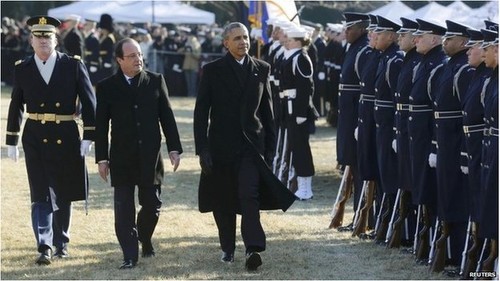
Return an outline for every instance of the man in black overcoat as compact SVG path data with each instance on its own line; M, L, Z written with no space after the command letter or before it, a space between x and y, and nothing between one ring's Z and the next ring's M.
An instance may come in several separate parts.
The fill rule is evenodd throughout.
M162 203L160 198L162 181L164 176L163 159L160 152L162 130L165 137L170 160L176 171L179 164L182 149L176 123L168 97L168 91L163 75L143 70L144 62L139 44L131 38L125 38L117 43L115 57L120 69L113 75L98 83L96 89L97 100L96 121L96 162L98 163L100 176L106 181L110 171L111 175L111 185L114 189L115 229L118 240L123 251L124 261L120 269L134 268L138 260L138 241L142 242L142 257L151 257L155 255L151 240L159 215ZM136 224L135 215L134 192L137 184L140 208ZM108 150L108 133L110 129L110 120L112 125L111 132L111 142Z
M242 214L241 231L246 251L246 261L245 265L248 270L256 270L262 263L259 253L266 249L266 237L260 221L260 209L278 209L287 210L296 198L273 174L268 164L273 160L275 145L275 129L269 80L270 66L266 62L251 58L248 54L250 43L247 29L242 23L234 22L226 26L223 33L224 46L228 49L227 55L204 66L194 113L194 130L196 154L200 156L200 163L202 170L199 186L199 211L213 213L219 232L219 237L223 253L222 262L230 263L234 261L236 222L236 213Z

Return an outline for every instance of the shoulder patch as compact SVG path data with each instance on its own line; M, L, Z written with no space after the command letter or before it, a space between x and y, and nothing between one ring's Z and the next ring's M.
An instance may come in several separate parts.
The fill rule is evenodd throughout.
M77 55L74 55L72 58L76 59L74 60L79 60L80 61L81 60L81 56Z
M21 58L19 61L18 59L15 63L15 67L16 66L22 63L23 61Z

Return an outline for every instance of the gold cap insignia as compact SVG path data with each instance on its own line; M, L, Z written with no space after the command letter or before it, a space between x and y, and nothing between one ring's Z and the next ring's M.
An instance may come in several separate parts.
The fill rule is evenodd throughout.
M47 23L47 19L44 17L40 17L39 19L39 23L37 24L42 25L46 25Z

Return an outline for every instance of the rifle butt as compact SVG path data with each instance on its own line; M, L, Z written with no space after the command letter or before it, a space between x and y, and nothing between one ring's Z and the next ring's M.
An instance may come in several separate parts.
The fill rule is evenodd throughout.
M429 226L425 225L422 229L418 234L418 241L416 255L416 260L418 261L426 259L427 256L428 258L429 250L429 232L430 230Z
M339 202L338 206L329 226L330 230L332 228L337 228L343 225L343 221L345 210L345 201L344 204L341 204L341 202Z
M430 271L433 272L441 272L444 270L446 257L447 247L447 236L443 235L435 242L436 244L435 248L436 247Z

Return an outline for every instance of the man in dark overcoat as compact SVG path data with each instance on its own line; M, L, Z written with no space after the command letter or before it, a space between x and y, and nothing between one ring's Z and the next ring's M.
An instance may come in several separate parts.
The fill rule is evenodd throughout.
M163 75L143 70L144 62L139 44L130 37L117 42L115 56L120 68L115 74L98 83L96 89L97 100L96 123L96 162L98 163L100 176L107 182L107 173L111 172L111 184L114 188L115 222L115 231L124 255L124 261L120 269L134 268L138 260L138 241L142 242L142 257L151 257L155 255L151 240L159 215L162 203L160 197L164 172L163 161L160 151L162 130L165 137L170 160L176 171L179 164L182 149L176 123L168 97L168 91ZM142 207L138 214L136 223L135 214L134 193L136 184L138 188L139 203ZM112 124L111 133L111 142L108 150L108 136L110 120Z
M40 255L35 262L40 265L47 265L51 263L52 247L55 246L55 255L62 258L68 256L69 231L71 218L71 202L85 199L88 188L87 173L83 156L89 152L91 143L94 138L95 127L95 97L86 68L81 60L56 51L56 28L60 23L57 19L46 16L31 17L26 23L31 26L31 43L35 54L22 61L16 61L14 86L8 115L6 143L9 157L17 161L19 153L18 148L19 134L25 108L28 114L23 133L22 140L30 188L32 224ZM83 141L81 138L77 124L74 120L76 99L80 99L83 124Z
M202 168L199 187L199 211L213 213L219 232L219 237L223 253L221 261L229 263L234 261L236 222L236 213L242 214L241 231L246 251L246 269L255 271L262 263L259 252L266 250L266 239L260 220L260 209L281 209L285 211L296 198L272 173L268 165L274 156L275 142L275 129L269 80L270 66L263 61L251 58L247 53L250 45L247 27L240 23L235 22L227 25L223 33L224 46L228 49L227 55L204 66L194 113L194 130L196 154L200 156L200 164Z

